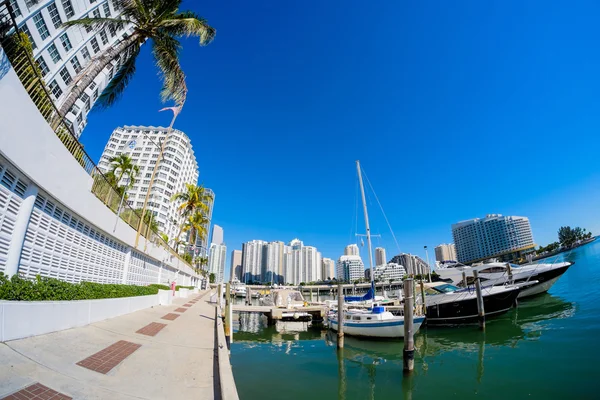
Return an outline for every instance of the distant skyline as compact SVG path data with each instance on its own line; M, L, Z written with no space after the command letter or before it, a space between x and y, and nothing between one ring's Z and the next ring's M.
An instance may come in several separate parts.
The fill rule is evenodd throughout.
M383 236L374 240L374 247L385 247L388 259L402 251L424 256L424 244L432 251L438 244L452 242L451 224L495 213L529 217L536 245L554 242L560 225L582 226L596 234L600 232L600 171L596 152L600 141L600 97L600 54L597 50L599 5L591 1L553 7L542 1L489 3L472 1L452 4L336 2L312 3L238 3L234 8L224 4L184 1L182 9L189 8L206 18L218 30L214 43L199 49L196 40L183 40L182 65L188 76L189 98L175 126L191 138L200 169L200 181L216 193L213 222L225 228L229 251L252 239L288 241L296 237L319 248L324 257L338 259L347 244L356 243L356 174L353 161L360 159L394 230L401 248L397 248L373 197L368 200L372 231ZM122 125L168 126L170 115L156 112L165 106L157 98L161 87L146 44L137 63L138 71L122 100L112 109L92 113L81 140L92 157L97 161L112 131ZM366 244L360 250L366 265ZM358 230L364 229L359 209ZM356 30L367 23L369 31Z

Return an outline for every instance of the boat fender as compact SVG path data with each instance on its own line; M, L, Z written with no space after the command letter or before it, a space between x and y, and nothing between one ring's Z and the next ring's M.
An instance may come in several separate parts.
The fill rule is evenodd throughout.
M299 320L299 314L298 313L294 313L293 316L293 318L297 320L298 318Z

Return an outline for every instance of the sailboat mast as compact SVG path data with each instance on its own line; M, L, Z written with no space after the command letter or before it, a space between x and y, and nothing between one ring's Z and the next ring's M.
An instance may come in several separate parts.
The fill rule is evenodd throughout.
M369 259L369 264L370 270L371 282L374 282L374 274L373 267L372 250L371 235L370 231L368 214L366 201L364 188L359 160L357 160L356 163L361 193L364 212L365 225L366 229L366 233L368 245Z

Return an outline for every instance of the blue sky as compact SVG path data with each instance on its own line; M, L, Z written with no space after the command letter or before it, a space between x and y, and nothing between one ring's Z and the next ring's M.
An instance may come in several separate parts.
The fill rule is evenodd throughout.
M223 226L229 251L252 239L289 241L295 237L319 248L326 257L337 258L354 236L356 176L354 161L360 159L396 234L401 251L423 255L423 247L451 241L451 223L494 213L529 216L537 244L553 242L560 225L579 225L599 234L600 174L598 166L600 107L599 3L585 0L567 5L540 1L378 2L339 1L315 2L187 2L183 4L208 19L218 32L214 43L200 49L195 40L183 40L182 65L188 76L189 98L175 126L190 135L200 167L200 182L216 191L216 201L213 222ZM113 129L122 125L169 125L170 114L158 112L160 83L147 48L139 58L137 74L121 101L110 110L93 112L81 140L96 161ZM387 247L389 257L398 252L375 201L369 205L373 232L383 235L373 243Z

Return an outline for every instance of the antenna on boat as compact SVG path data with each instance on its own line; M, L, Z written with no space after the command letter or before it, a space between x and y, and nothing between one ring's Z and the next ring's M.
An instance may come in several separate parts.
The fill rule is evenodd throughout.
M359 182L361 193L364 212L365 224L369 256L369 263L371 280L372 284L374 281L374 276L372 254L372 250L371 235L370 231L368 214L365 195L364 187L362 177L360 163L357 159L356 163Z

